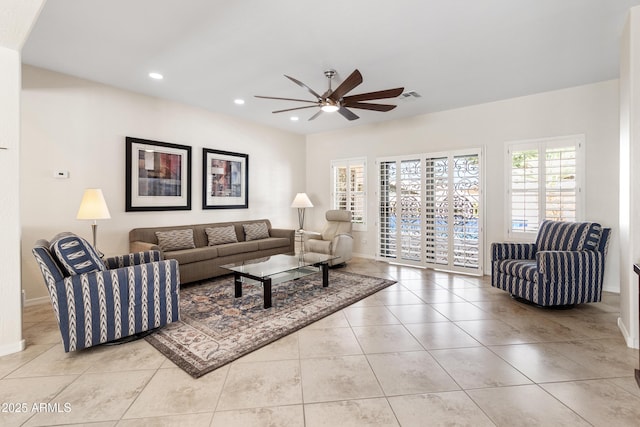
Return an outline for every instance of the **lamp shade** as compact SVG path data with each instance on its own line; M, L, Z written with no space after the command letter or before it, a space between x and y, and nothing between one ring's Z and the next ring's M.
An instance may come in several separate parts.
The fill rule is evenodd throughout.
M111 219L109 210L106 203L101 189L86 189L83 196L77 215L77 219L87 219L91 220L102 219Z
M294 208L306 208L313 207L313 205L310 200L306 193L297 193L292 203L291 207Z

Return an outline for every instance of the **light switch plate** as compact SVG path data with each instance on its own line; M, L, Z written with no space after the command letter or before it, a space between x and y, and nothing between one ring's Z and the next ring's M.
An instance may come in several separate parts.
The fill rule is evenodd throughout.
M69 178L69 171L60 170L56 170L53 174L54 178L61 179L65 179Z

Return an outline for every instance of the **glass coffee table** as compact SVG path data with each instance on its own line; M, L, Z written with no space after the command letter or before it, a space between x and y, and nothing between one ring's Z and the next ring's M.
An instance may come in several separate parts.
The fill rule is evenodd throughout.
M328 287L328 262L336 258L335 256L313 253L301 253L294 255L277 255L223 265L220 267L234 272L235 298L242 297L242 283L259 283L263 286L264 302L264 308L270 308L272 304L272 285L299 278L322 271L322 287Z

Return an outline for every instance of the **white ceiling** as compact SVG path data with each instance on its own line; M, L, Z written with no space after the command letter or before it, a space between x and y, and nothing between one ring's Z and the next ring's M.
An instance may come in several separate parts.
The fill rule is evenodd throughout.
M619 40L629 7L640 4L640 0L242 0L49 0L22 51L25 63L97 81L136 92L174 100L302 134L333 130L618 78ZM358 67L365 81L349 95L401 86L421 94L422 98L393 99L399 107L386 113L353 109L361 118L350 123L337 113L324 113L314 121L307 121L316 109L299 110L299 122L289 121L290 113L271 114L274 110L305 105L292 102L256 99L253 95L314 99L307 91L284 78L284 74L297 78L321 94L328 84L322 72L330 67L338 71L336 85ZM155 81L146 77L151 70L164 74L164 81ZM245 106L234 105L234 98L246 99Z

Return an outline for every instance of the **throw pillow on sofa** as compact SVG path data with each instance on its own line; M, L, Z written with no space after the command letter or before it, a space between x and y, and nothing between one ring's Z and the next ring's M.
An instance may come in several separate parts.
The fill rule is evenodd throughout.
M230 226L208 228L204 228L208 238L208 245L211 246L224 244L229 243L238 243L234 225L228 225Z
M84 239L70 232L64 232L55 236L50 243L50 251L55 254L56 258L69 275L76 275L99 271L105 271L106 268L95 248Z
M268 229L267 224L263 222L256 223L243 224L243 226L246 238L246 241L256 240L270 238Z
M194 238L192 229L186 229L182 230L160 231L155 232L158 241L158 246L164 251L170 251L195 248Z

